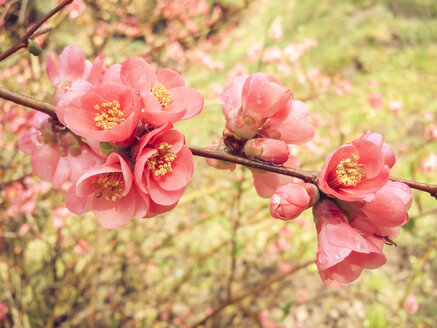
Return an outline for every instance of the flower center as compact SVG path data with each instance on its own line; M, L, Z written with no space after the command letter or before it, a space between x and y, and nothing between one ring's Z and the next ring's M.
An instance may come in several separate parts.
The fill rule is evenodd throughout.
M94 119L96 126L101 128L105 130L109 130L115 127L119 124L125 120L126 115L120 108L120 104L116 99L111 102L105 102L100 105L96 104L94 108L97 112Z
M110 200L115 201L122 197L123 192L124 188L124 181L122 173L118 172L115 173L111 172L112 173L106 173L98 175L94 181L94 185L93 190L96 198L100 198L100 197L104 196L106 200Z
M66 82L62 83L61 88L62 92L65 93L69 92L70 91L72 86L72 82L70 81L64 81Z
M146 163L147 169L153 171L154 176L164 175L172 170L171 162L177 157L172 150L172 146L165 142L163 142L158 145L154 148L158 151L148 159Z
M172 96L171 92L166 89L162 84L157 84L159 85L155 88L151 87L150 91L151 91L161 105L161 109L163 110L174 101L172 101Z
M340 161L336 169L336 174L338 183L344 186L349 187L354 187L366 177L366 174L363 169L363 164L358 164L357 161L360 156L353 154L346 159Z

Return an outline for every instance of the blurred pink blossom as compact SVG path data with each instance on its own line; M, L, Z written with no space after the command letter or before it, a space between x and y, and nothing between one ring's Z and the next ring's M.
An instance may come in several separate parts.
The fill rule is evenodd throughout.
M277 63L281 61L282 59L282 53L281 49L277 46L273 46L273 47L266 49L262 58L264 62L269 63L273 63L273 62Z
M279 266L281 272L284 273L290 273L292 270L292 266L290 264L286 263L284 263L280 264L280 268Z
M29 232L30 228L29 224L25 223L20 227L20 228L18 232L18 235L21 237L25 236L28 232Z
M345 78L341 78L338 82L337 80L336 91L336 95L341 96L345 95L350 93L352 88L352 84L350 80Z
M261 43L254 43L248 48L246 57L248 61L254 63L256 62L261 58L263 49L263 44Z
M84 255L87 251L89 247L89 242L81 239L78 242L74 248L74 252L79 255Z
M419 307L417 300L414 294L409 294L405 300L404 305L404 307L410 315L414 315L417 311Z
M8 305L7 307L6 303L0 303L0 321L4 319L4 317L5 319L8 313ZM1 6L1 2L0 4Z
M434 153L430 153L429 155L421 159L420 164L420 170L425 173L431 172L437 168L437 155Z
M284 33L282 25L278 20L277 22L273 23L269 31L269 35L273 40L278 41L282 40L284 35Z
M368 102L371 107L372 107L379 110L379 109L383 108L383 102L384 102L382 94L381 94L377 92L370 92Z
M389 103L389 110L393 112L395 115L399 115L402 110L403 106L403 103L401 101L397 100L394 100Z
M425 129L425 138L430 139L437 139L437 124L429 124Z

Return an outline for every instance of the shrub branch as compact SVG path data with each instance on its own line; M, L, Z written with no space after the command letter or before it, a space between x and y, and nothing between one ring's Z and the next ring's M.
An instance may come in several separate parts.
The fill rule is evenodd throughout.
M202 157L215 159L237 164L252 168L258 169L280 174L298 178L308 183L317 184L317 171L308 171L304 170L287 168L282 166L269 163L231 154L225 151L189 146L189 148L193 155ZM58 121L56 114L56 106L51 104L22 94L0 87L0 98L2 98L13 102L42 112L50 116L55 120ZM390 180L404 183L411 188L429 193L429 194L437 199L437 185L423 183L394 177L390 177Z

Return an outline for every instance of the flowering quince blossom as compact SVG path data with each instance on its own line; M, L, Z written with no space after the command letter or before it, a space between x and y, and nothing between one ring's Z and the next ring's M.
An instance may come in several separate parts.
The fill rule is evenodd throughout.
M223 144L233 152L239 152L247 157L282 165L289 168L296 168L299 164L298 159L289 153L289 144L300 144L308 141L314 136L314 128L309 121L309 110L302 102L292 100L292 92L284 88L274 76L257 73L249 75L244 74L236 77L231 86L223 91L220 96L223 114L226 119L226 127L223 133ZM295 178L255 169L251 169L256 190L259 196L266 198L271 197L279 186L295 182ZM208 160L209 165L223 169L232 168L235 166L228 166L224 163ZM221 143L215 145L216 150Z
M158 69L155 74L149 64L144 60L140 58L130 58L122 64L120 73L122 81L140 94L144 106L143 115L143 120L157 126L188 119L200 113L204 103L203 98L198 91L185 86L185 83L180 75L176 72L168 68L162 69Z
M413 315L418 311L419 307L419 305L416 298L414 294L409 294L406 298L404 302L404 308L407 310L408 314Z
M52 182L55 188L71 183L66 198L66 207L72 212L79 215L92 210L100 224L107 229L120 227L132 218L150 217L169 210L176 206L193 174L194 163L191 152L185 144L185 139L182 133L173 128L172 123L190 118L198 114L203 108L203 98L196 90L186 87L180 74L165 68L154 71L145 60L138 58L127 59L123 64L115 64L107 68L103 64L103 54L98 55L93 64L86 60L83 52L78 46L69 46L63 50L60 56L51 55L45 68L55 89L54 98L58 119L62 125L43 114L36 114L32 129L23 135L20 141L20 149L32 155L33 170L41 178ZM57 228L62 228L64 222L56 222Z
M267 119L283 109L292 96L291 91L282 87L277 79L270 75L265 75L261 73L255 73L248 76L242 75L236 78L229 88L224 90L220 96L220 100L223 106L223 113L227 121L226 127L240 138L249 139L253 138L258 132Z
M135 96L134 91L130 88L122 84L110 82L105 82L97 86L87 85L83 82L79 82L80 85L73 82L72 91L76 96L63 103L64 107L58 107L57 113L61 111L65 126L78 135L88 139L93 139L102 142L124 142L131 137L140 120L141 112L141 107ZM81 89L84 93L78 92L76 93L76 87Z
M90 83L95 84L100 82L106 69L103 63L103 55L101 54L96 58L93 64L86 60L82 49L74 45L65 47L59 57L54 52L47 58L46 71L50 79L52 84L55 89L55 93L53 97L55 103L57 103L61 95L70 91L73 82L77 80L88 80Z
M408 210L411 206L412 202L412 194L411 190L406 184L389 180L375 195L375 197L370 201L347 202L343 201L338 201L338 202L342 209L348 213L348 217L352 219L359 217L365 217L367 220L375 225L386 227L395 227L403 225L408 222Z
M381 135L377 133L369 132L361 137L347 144L342 145L329 154L325 161L318 176L318 186L323 192L332 197L347 201L366 200L370 200L374 197L375 193L385 185L388 180L390 168L395 164L395 157L391 147L384 143Z
M296 218L306 209L317 203L319 196L318 188L312 184L288 183L288 184L280 186L275 192L270 201L270 210L272 217L283 220L290 220Z
M147 198L142 197L133 181L132 173L129 165L125 158L116 153L111 153L106 159L106 163L93 167L87 171L72 185L67 193L65 204L70 211L76 214L80 215L88 211L92 210L99 222L104 228L113 229L124 225L129 219L143 217L147 214L148 206Z
M317 258L316 263L321 279L326 285L334 282L338 284L347 284L357 279L360 275L363 269L375 269L385 264L386 258L382 250L384 243L382 239L372 235L364 233L359 230L352 227L343 213L333 201L325 199L320 201L313 209L314 218L316 223L318 244Z
M190 180L193 174L194 166L194 161L191 152L185 144L185 140L183 134L173 128L171 124L167 124L144 135L140 140L135 152L137 153L134 174L135 183L144 197L148 197L150 204L150 212L148 216L164 212L174 207L178 202L184 191L185 186Z
M103 159L95 153L86 145L80 142L71 134L65 131L57 131L47 114L37 113L34 118L34 127L28 131L20 138L19 145L20 149L24 152L32 155L32 171L39 177L44 180L51 181L54 188L58 188L67 181L73 182L77 180L83 171L97 164L101 163Z

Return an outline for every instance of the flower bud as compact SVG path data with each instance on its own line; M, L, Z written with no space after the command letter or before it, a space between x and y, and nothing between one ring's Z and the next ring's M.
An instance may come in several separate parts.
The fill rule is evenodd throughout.
M40 45L34 41L30 39L28 41L28 49L31 54L35 56L39 56L41 54L42 50Z
M414 294L409 294L405 300L404 305L404 307L410 315L414 315L417 311L419 306L415 296Z
M287 161L289 154L289 150L288 146L284 141L280 140L265 138L256 138L247 141L244 147L244 152L247 157L261 160L277 164L281 164Z
M312 184L295 184L289 183L278 188L272 197L270 203L270 210L272 217L283 220L290 220L296 218L306 209L314 205L318 201L319 197L318 188Z

